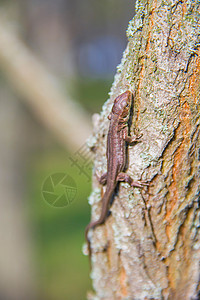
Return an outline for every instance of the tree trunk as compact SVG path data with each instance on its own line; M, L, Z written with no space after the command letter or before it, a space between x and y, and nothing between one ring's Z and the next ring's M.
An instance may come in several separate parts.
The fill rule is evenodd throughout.
M104 225L99 226L90 233L92 245L92 277L95 294L89 294L88 299L200 299L200 241L199 176L200 144L199 131L199 74L200 70L199 47L200 21L198 0L178 1L150 1L141 0L136 3L136 16L130 21L127 32L129 41L118 69L110 95L96 124L95 134L90 143L95 142L96 155L95 162L95 170L98 174L106 172L106 139L109 123L107 118L116 96L128 89L135 93L132 118L131 133L143 133L142 141L133 146L128 146L128 156L129 164L127 172L134 180L149 179L152 185L145 194L145 189L130 188L127 183L120 183L118 192L115 196L110 210L111 214L107 219ZM89 201L92 206L92 219L96 220L100 216L102 187L98 184L94 175L94 189Z

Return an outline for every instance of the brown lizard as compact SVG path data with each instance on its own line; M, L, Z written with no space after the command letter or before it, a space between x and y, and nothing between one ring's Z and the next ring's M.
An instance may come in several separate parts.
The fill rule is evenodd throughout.
M136 142L140 139L142 135L130 137L128 134L128 124L130 109L132 101L132 94L130 91L126 91L115 99L111 112L108 118L110 122L107 139L107 150L106 154L107 158L107 172L100 177L99 182L103 185L107 183L106 190L103 196L102 201L102 208L101 213L99 219L88 224L85 230L85 237L87 241L88 246L89 256L91 255L91 251L90 242L88 238L88 232L92 227L93 229L97 226L104 223L108 212L111 199L117 184L120 181L124 181L128 183L133 187L137 187L141 188L150 184L146 181L135 181L126 173L124 173L126 162L126 142L131 143Z

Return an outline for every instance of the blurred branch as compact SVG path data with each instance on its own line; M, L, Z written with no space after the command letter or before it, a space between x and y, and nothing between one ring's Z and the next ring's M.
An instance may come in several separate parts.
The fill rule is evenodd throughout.
M58 81L52 76L38 60L36 56L29 50L17 36L14 30L10 28L9 24L0 18L0 67L10 82L18 92L24 102L31 107L37 117L42 121L45 126L53 132L62 144L73 150L82 145L91 132L91 127L88 120L90 119L86 112L66 94L59 85Z

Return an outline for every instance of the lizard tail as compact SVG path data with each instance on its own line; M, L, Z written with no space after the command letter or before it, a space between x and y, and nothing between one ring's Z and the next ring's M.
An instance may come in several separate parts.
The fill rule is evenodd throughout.
M104 195L102 199L102 207L101 214L98 220L91 222L88 224L85 230L85 238L87 242L88 247L89 257L91 257L91 248L90 241L88 237L88 232L90 229L94 229L95 227L104 223L107 216L108 208L109 208L110 200L113 194L114 190L114 189L107 188Z

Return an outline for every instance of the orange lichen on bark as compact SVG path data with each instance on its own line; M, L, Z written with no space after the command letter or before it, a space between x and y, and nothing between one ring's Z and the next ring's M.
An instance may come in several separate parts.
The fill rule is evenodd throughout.
M146 52L148 52L150 47L150 42L152 33L152 29L154 24L154 13L157 3L157 1L155 0L152 4L153 7L151 13L150 12L149 26L147 42L146 47Z
M144 63L144 57L141 61L142 65L139 78L139 82L137 90L138 93L138 95L141 89L141 85L144 77L144 69L145 71Z
M124 268L122 265L120 272L120 280L121 292L122 296L126 297L128 294L126 283L126 273Z
M190 238L190 229L189 225L191 224L193 216L193 210L189 211L186 219L180 230L179 235L179 237L176 248L180 250L172 252L171 256L167 257L165 262L168 267L168 287L169 288L165 289L165 293L169 289L172 294L176 291L177 295L176 299L182 298L181 297L182 291L184 292L187 282L190 270L191 260L191 244L192 242Z
M169 242L171 241L175 234L177 234L175 248L165 260L168 272L167 276L168 280L168 287L163 292L174 298L179 299L184 292L187 284L189 273L190 275L192 241L190 237L191 232L189 226L192 222L193 214L193 209L187 212L187 216L180 228L178 232L175 229L175 224L178 221L176 215L178 212L180 202L182 195L182 191L185 187L183 174L187 171L189 149L191 145L192 125L194 119L192 115L193 109L197 103L200 73L200 57L198 56L196 60L196 66L192 75L190 78L188 89L189 95L188 100L182 96L180 100L180 115L179 113L180 124L176 131L176 139L181 141L175 152L173 154L172 181L168 188L169 192L169 195L165 218L166 222L166 232Z
M189 91L191 95L194 100L194 103L197 104L197 92L200 82L200 50L199 48L198 55L196 65L196 67L190 79L189 86Z
M171 234L173 234L173 232L171 232L171 226L173 225L173 221L171 217L172 211L173 213L175 208L176 210L176 204L178 203L179 199L179 189L181 189L180 184L182 183L180 180L181 176L184 171L183 163L186 158L188 150L189 134L189 133L191 129L191 122L190 124L191 116L191 111L189 106L187 102L184 103L184 98L182 98L180 103L183 103L180 115L180 118L181 124L176 135L183 139L180 145L177 149L174 155L174 162L172 170L172 182L169 187L170 199L170 200L167 206L167 211L166 216L165 218L167 222L166 227L166 234L169 240L171 239Z
M183 17L184 17L186 13L187 5L184 1L182 7L182 13L183 11L182 16Z
M182 4L182 16L181 21L185 15L186 14L187 6L187 5L184 1ZM180 29L182 24L182 20L181 22L179 22L179 24L178 28Z
M149 21L149 25L147 41L145 51L147 56L147 54L150 48L150 42L152 33L152 29L154 24L154 12L157 4L157 0L154 0L152 4L153 8L150 15ZM145 58L142 58L141 61L141 68L139 76L139 81L137 90L137 94L140 95L140 92L144 76L145 72L145 67L144 62L145 64ZM136 120L138 120L140 112L140 109L138 108L137 116Z
M171 232L170 230L172 225L171 214L175 206L178 201L178 189L177 185L178 185L177 179L179 170L179 162L182 156L182 152L183 150L180 146L176 153L174 159L174 165L172 171L172 177L173 181L169 187L170 197L170 202L167 206L167 211L166 216L165 218L167 222L166 225L166 234L168 238L168 240L171 240Z

